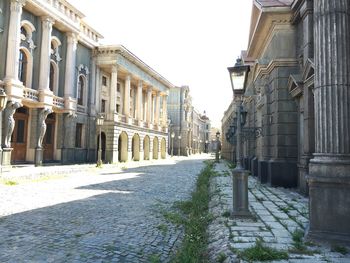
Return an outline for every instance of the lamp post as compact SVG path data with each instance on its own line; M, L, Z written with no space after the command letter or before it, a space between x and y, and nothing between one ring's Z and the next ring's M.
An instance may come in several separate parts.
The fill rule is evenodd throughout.
M104 118L103 115L99 115L101 116L97 117L97 126L99 126L99 143L98 156L97 167L102 166L102 134L101 129L104 122Z
M233 190L233 206L232 217L248 217L252 215L249 210L248 195L248 172L242 167L241 158L241 148L242 126L244 125L247 112L243 111L241 97L237 102L235 123L232 124L235 126L236 140L236 167L232 170ZM236 63L234 67L229 67L228 69L230 76L231 84L234 97L235 95L239 95L243 96L244 86L247 74L249 70L249 66L243 64L242 59L237 59Z
M206 140L205 143L205 153L208 153L208 140Z
M0 138L2 138L2 111L5 109L7 101L7 97L5 92L3 88L0 88ZM0 144L0 157L1 173L2 175L2 153L1 142Z
M179 143L178 152L178 156L182 155L181 154L181 138L182 138L180 134L178 137Z
M220 133L218 130L216 133L216 162L218 163L220 162L219 157L220 143L219 138L220 140Z
M171 144L172 144L171 151L171 157L173 157L174 144L174 140L175 134L173 131L171 134L171 141L172 139Z

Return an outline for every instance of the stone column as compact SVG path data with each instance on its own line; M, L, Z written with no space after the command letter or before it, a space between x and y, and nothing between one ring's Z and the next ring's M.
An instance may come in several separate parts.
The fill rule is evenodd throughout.
M129 118L130 114L130 93L131 77L129 74L126 78L125 83L124 101L124 105L123 109L124 111L124 115L127 117L125 118Z
M316 152L310 164L310 175L309 179L310 195L310 222L309 237L330 240L350 242L350 140L349 136L350 132L350 41L350 8L348 0L316 0L314 4L315 17L314 24L315 50L315 132Z
M159 125L160 109L160 92L158 92L156 93L155 102L155 122L158 127Z
M42 30L41 47L39 77L39 90L49 90L49 77L50 67L51 45L51 40L52 26L54 22L52 18L46 16L41 18L42 22Z
M19 59L20 35L21 20L22 8L25 4L25 0L11 0L10 7L11 12L10 15L9 27L8 36L7 57L6 62L6 79L18 81Z
M65 73L65 81L64 92L65 104L65 108L72 111L75 110L75 104L73 99L74 97L74 81L75 73L76 61L77 39L77 35L74 33L70 32L66 34L67 42L67 52L66 56Z
M168 95L166 94L163 95L162 112L163 112L162 119L162 125L163 127L167 127L167 103Z
M152 87L149 87L147 90L147 118L146 120L148 124L151 124L152 107Z
M109 112L110 118L112 121L114 118L114 114L116 111L116 105L117 93L116 95L117 89L117 83L118 73L118 69L116 65L113 65L111 69L112 70L111 74L110 93L110 108Z
M138 84L137 90L136 107L136 117L138 121L141 121L142 119L142 90L143 84L141 80L140 80Z

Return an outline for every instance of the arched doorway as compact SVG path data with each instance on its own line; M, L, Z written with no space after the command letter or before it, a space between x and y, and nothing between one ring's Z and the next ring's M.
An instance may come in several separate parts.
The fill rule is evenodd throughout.
M161 158L164 159L166 158L166 142L165 138L162 138L161 143Z
M11 146L13 149L13 151L11 155L11 161L15 163L25 162L26 160L27 142L27 135L29 111L29 109L25 107L21 107L16 110L16 111L14 115L15 125L12 135L11 140Z
M46 123L46 130L45 135L43 141L43 150L44 148L43 155L43 160L46 161L53 161L54 159L55 131L55 124L56 118L55 113L52 113L47 116L45 123Z
M101 146L101 158L104 163L106 160L106 136L104 132L101 132L101 141L102 139ZM98 153L100 141L100 135L98 135L97 138L97 152L96 150L97 155L96 155L98 158Z
M153 159L158 159L158 154L159 144L158 137L154 137L153 142Z
M132 139L132 157L134 161L140 161L140 138L138 134L135 134Z
M150 158L150 140L149 136L145 136L143 143L144 156L144 160L149 160Z
M119 135L118 144L118 158L119 162L126 162L128 159L128 137L126 133L127 132L123 132Z

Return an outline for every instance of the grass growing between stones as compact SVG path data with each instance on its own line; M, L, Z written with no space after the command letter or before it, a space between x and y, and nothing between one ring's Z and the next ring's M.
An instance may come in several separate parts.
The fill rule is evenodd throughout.
M238 255L241 259L249 261L264 261L281 260L285 259L286 261L289 257L287 252L279 250L265 246L261 240L257 239L255 246L246 249L238 252Z
M205 167L198 176L195 189L189 201L181 202L176 202L175 207L179 211L177 216L171 215L169 220L175 223L180 224L184 227L184 239L179 249L172 260L175 263L185 263L208 262L207 247L208 237L206 231L212 216L209 213L209 209L210 193L209 195L210 178L214 173L213 166L213 162L207 161Z

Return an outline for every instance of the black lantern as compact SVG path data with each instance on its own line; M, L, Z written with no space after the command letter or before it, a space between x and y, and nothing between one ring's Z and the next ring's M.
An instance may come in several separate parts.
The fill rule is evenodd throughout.
M233 92L235 95L235 91L244 89L244 85L246 77L247 74L249 70L249 66L248 65L244 65L242 59L240 58L239 57L236 61L235 65L233 67L229 67L227 68L229 72L230 76L231 84Z
M241 108L241 125L244 126L246 122L248 112L247 111L242 105Z

